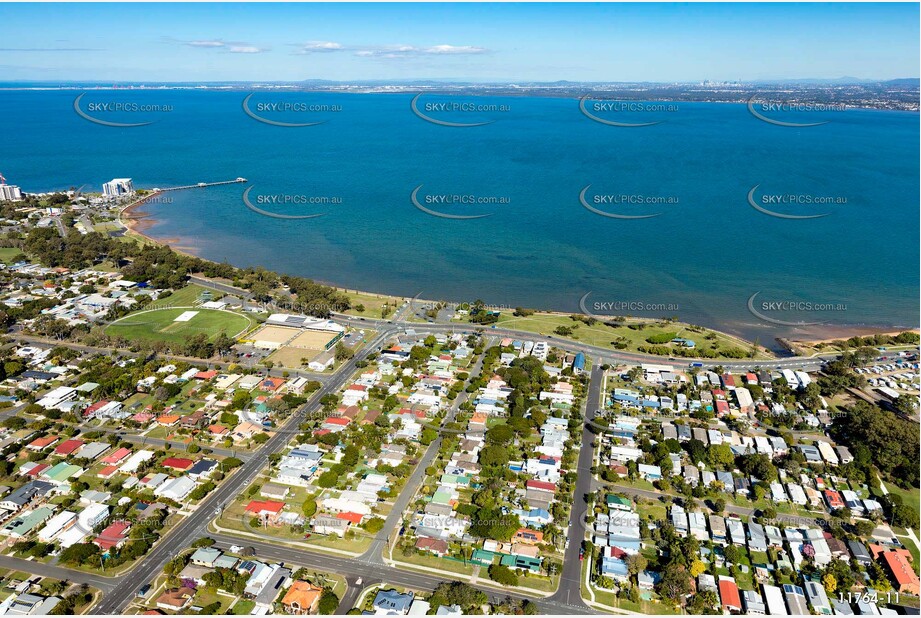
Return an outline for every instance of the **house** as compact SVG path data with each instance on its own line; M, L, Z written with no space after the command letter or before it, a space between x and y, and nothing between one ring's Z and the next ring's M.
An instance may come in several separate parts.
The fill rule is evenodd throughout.
M221 557L223 552L218 549L210 547L202 547L197 549L190 557L190 562L195 565L213 568L216 560Z
M157 608L169 611L179 612L186 608L191 602L195 594L194 589L183 586L178 588L168 590L155 600Z
M921 593L921 584L919 584L919 578L915 573L909 561L911 556L904 550L900 551L885 551L880 554L882 561L890 573L894 582L894 588L901 593L905 593L917 596Z
M323 589L305 581L297 580L289 587L281 601L283 607L286 613L290 614L299 615L316 614Z
M5 615L31 615L42 616L51 614L53 609L60 603L61 599L55 596L45 597L40 595L23 592L18 595L14 594L6 599L3 603L0 603L0 614Z
M606 497L606 502L609 509L630 512L633 508L633 504L630 499L612 494L608 494Z
M445 556L448 552L449 547L447 541L440 539L436 539L428 537L419 537L415 544L415 548L421 551L427 551L441 557Z
M178 471L185 471L192 467L194 463L192 459L173 457L166 457L161 464L163 467Z
M742 599L746 615L764 615L766 610L765 604L760 594L755 590L744 590L742 593Z
M287 486L275 483L265 483L260 490L260 495L264 497L283 501L288 495L290 491Z
M46 481L38 480L33 480L20 487L4 497L0 504L0 509L8 511L17 512L37 498L43 498L56 488L54 484Z
M131 450L129 448L121 447L109 455L102 459L102 463L110 465L116 465L120 463L127 457L131 454Z
M350 525L350 521L334 516L328 516L320 515L313 518L311 524L314 531L319 534L328 535L334 535L343 538Z
M512 538L512 543L520 543L530 545L537 545L543 542L543 533L538 531L533 530L526 528L520 528Z
M742 609L742 605L739 590L734 578L725 576L719 576L718 580L719 596L724 613L741 613Z
M376 614L393 615L407 615L413 600L413 593L400 593L393 589L379 590L373 601L372 606Z
M271 501L262 501L252 500L246 507L245 512L270 521L275 521L285 506L285 502Z
M852 540L847 541L847 546L851 554L856 561L864 566L868 565L872 562L872 558L866 547L860 541Z
M795 615L810 615L806 601L806 598L803 589L798 586L791 584L784 584L782 587L783 595L790 614Z
M65 456L71 455L83 446L84 442L78 439L68 439L56 446L54 450L54 455Z
M291 570L277 564L269 567L267 577L259 578L254 586L252 575L248 583L244 593L254 597L255 604L254 613L261 614L266 614L270 612L281 587L291 574Z
M44 528L38 532L38 537L39 541L46 543L50 542L55 539L58 535L73 525L77 522L77 514L73 512L65 510L48 520Z
M717 515L710 515L708 519L713 542L717 544L725 545L727 540L727 532L724 517Z
M39 452L45 448L57 442L58 438L54 436L43 436L35 439L26 446L25 448L32 451Z
M784 616L789 615L785 604L782 590L778 587L773 585L763 584L762 587L763 596L767 609L767 615L772 616Z
M833 611L824 587L821 583L814 581L805 581L804 588L807 597L810 604L817 613L821 615L831 615Z
M105 551L120 547L127 539L127 533L131 524L125 521L118 521L111 524L102 531L92 542Z
M167 498L180 502L184 500L196 487L196 483L191 478L185 477L181 477L165 482L154 491L155 496Z

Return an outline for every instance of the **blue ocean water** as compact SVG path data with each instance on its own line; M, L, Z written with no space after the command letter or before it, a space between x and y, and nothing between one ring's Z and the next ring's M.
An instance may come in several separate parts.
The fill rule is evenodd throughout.
M774 337L799 333L802 329L755 317L748 301L757 292L756 306L776 321L917 328L919 309L919 124L917 114L868 110L826 112L822 127L782 128L755 119L742 104L679 103L674 110L622 114L619 119L663 121L653 127L611 127L586 118L573 98L461 97L450 100L498 106L495 110L428 114L433 117L458 122L494 121L484 126L457 128L428 123L410 112L411 94L258 94L249 104L275 101L327 106L327 111L261 115L289 122L325 121L317 126L286 128L258 122L241 109L246 92L173 90L88 91L80 105L106 121L154 123L132 128L101 127L74 113L75 91L0 92L0 117L16 139L0 140L0 173L29 192L84 185L91 191L113 177L132 177L137 187L160 187L245 177L248 183L168 194L172 201L145 206L156 222L146 233L192 248L201 256L242 266L258 265L352 288L402 295L570 311L585 307L598 314L670 315L733 332L769 345ZM821 218L798 220L770 217L749 205L748 193L757 184L756 203L784 214L831 214ZM844 198L825 205L779 204L762 195ZM324 214L303 220L270 218L247 208L240 197L248 186L252 204L278 214ZM111 113L98 108L102 102L158 106L169 111ZM419 199L425 208L451 214L490 216L467 220L436 218L414 206L409 196L420 184ZM630 220L605 217L583 208L578 195L586 186L591 207L610 213L660 216ZM609 204L595 196L624 195L659 198L656 204ZM439 204L436 194L496 198L498 203ZM342 203L304 204L290 201L323 196ZM430 94L423 101L448 101Z

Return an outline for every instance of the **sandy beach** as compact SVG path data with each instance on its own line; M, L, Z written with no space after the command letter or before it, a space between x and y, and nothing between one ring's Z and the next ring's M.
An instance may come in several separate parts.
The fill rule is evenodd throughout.
M177 252L194 257L198 257L198 250L195 246L181 244L183 239L177 237L167 238L154 238L145 232L158 222L149 212L142 209L147 202L163 192L155 192L123 208L119 214L119 220L125 227L130 235L134 235L149 243L167 245Z

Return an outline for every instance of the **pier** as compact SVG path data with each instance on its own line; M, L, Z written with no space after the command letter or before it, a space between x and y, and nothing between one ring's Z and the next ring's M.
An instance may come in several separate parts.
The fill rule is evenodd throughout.
M248 181L242 177L238 177L237 179L231 180L212 182L205 183L204 181L196 184L164 188L153 188L151 191L155 193L170 191L182 190L199 188L203 188L231 184L244 183Z

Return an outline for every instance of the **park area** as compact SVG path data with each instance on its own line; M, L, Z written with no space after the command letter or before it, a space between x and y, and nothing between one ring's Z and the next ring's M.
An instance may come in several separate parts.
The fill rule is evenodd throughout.
M230 337L237 337L250 328L253 324L253 320L246 316L228 311L187 307L187 308L154 309L131 314L113 322L106 329L107 335L121 337L130 340L157 340L173 343L181 343L198 334L205 334L211 341L223 332Z

